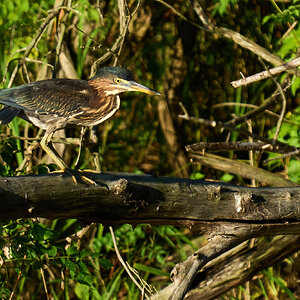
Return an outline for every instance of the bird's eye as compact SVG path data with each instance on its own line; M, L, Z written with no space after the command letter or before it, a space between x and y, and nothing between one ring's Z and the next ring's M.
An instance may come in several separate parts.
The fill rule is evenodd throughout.
M117 78L116 79L115 77L114 82L118 84L121 83L121 79Z

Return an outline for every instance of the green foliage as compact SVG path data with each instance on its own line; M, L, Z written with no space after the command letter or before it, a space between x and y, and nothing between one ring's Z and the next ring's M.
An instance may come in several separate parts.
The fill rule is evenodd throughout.
M0 3L0 10L1 14L0 23L0 33L1 37L0 48L0 63L1 61L0 75L4 76L4 70L9 60L19 57L21 52L19 50L27 46L30 42L38 27L37 26L47 14L46 12L53 7L54 0L41 2L35 0L31 1L27 0L2 0ZM46 52L46 43L40 43L39 48L40 52L43 48ZM31 58L38 58L38 52L34 50L31 54ZM6 74L8 79L10 74Z
M111 299L112 295L120 289L123 269L112 263L113 255L113 245L111 236L109 232L103 234L103 226L99 226L95 237L92 242L79 249L76 240L70 244L63 238L71 226L81 227L75 220L67 226L68 221L54 221L50 227L30 220L17 220L1 225L0 257L6 263L1 267L9 271L9 265L13 264L16 272L20 272L25 280L25 287L35 286L34 271L38 275L41 269L51 268L53 272L61 270L65 278L58 278L48 281L47 285L54 289L62 281L71 288L72 282L76 282L74 293L81 299L93 298L90 299ZM150 227L149 225L139 225L134 229L128 224L122 226L115 231L119 249L124 258L137 270L140 276L146 280L151 275L163 276L168 279L168 272L161 270L165 268L169 269L173 264L166 263L166 257L180 247L182 253L186 256L182 247L182 243L192 244L188 238L179 230L171 226ZM0 288L2 295L9 295L11 291L4 283ZM0 273L1 282L7 282L9 272ZM112 273L112 278L103 280L100 274L108 272ZM128 290L135 286L129 279L126 284ZM42 293L43 289L38 288L37 293Z
M287 283L281 278L275 275L272 269L273 268L268 268L268 269L263 271L263 274L267 276L269 280L269 283L272 289L273 295L277 296L279 293L280 289L285 292L283 293L288 296L289 299L296 300L295 296L293 294L289 288L287 287Z
M235 0L218 0L220 1L216 1L216 6L212 11L212 16L214 16L218 13L219 15L223 16L224 14L227 10L229 5L233 5L237 3L239 1Z
M233 180L234 176L235 175L229 174L224 174L221 178L222 181L227 182L231 182Z
M13 156L13 150L14 152L17 148L17 144L15 139L7 139L0 143L0 151L3 162L3 163L0 164L0 176L12 176L13 174L13 170L11 166L11 164Z
M288 175L290 180L297 183L300 183L300 164L299 160L291 159L288 164Z
M278 136L278 140L291 146L299 147L300 145L300 138L299 125L296 124L300 124L300 108L299 106L291 116L290 121L294 123L289 123L283 122L282 127L281 125L280 131ZM275 127L270 130L268 134L270 139L274 136L276 129Z
M182 102L190 115L207 119L226 121L234 115L243 115L248 108L241 106L213 108L215 104L226 102L259 105L273 92L273 80L234 90L229 82L240 77L240 72L246 75L254 74L264 69L256 56L232 43L195 28L160 3L143 1L141 10L131 22L118 63L132 70L136 80L162 92L168 105L176 133L176 150L167 145L165 136L170 128L163 132L157 99L137 94L127 94L115 118L98 127L96 133L100 141L98 148L102 170L142 173L146 171L161 175L180 174L176 158L186 145L200 141L226 140L227 133L182 121L177 116L183 113L178 102ZM26 291L38 299L46 298L40 272L45 273L47 290L56 299L140 299L140 293L117 260L110 233L100 223L79 240L72 235L84 227L78 220L18 220L0 224L0 238L2 271L0 275L0 294L3 299L9 299L16 283L16 299L25 298ZM300 29L299 24L285 37L289 24L299 19L299 3L284 2L274 6L274 1L262 3L231 0L219 0L204 8L217 25L236 30L287 61L294 58L299 47ZM187 259L186 245L197 250L192 241L193 235L190 231L168 226L152 226L144 224L134 227L125 224L115 230L119 250L123 258L137 271L140 282L146 281L159 290L169 282L168 274L175 261L170 258L177 256L176 261ZM66 28L64 43L69 52L79 78L86 79L90 74L91 64L105 53L115 42L119 34L117 1L100 1L104 22L102 26L96 1L72 1L74 6L65 22ZM7 74L2 87L6 87L11 77L13 68L24 53L22 49L28 45L56 1L1 0L0 5L0 46L0 73L3 77L8 63ZM11 176L28 173L25 167L20 172L16 169L23 165L25 142L8 136L34 137L37 132L32 126L26 129L24 120L16 119L8 126L1 126L0 153L0 176ZM56 18L46 30L28 58L54 64L60 18ZM293 299L288 283L278 275L267 270L255 283L250 295L253 299L267 296L271 289ZM212 179L241 184L241 177L214 171L207 167L187 163L187 172L191 179ZM293 78L293 83L286 95L287 99L287 119L299 125L299 78ZM285 170L290 179L296 182L300 180L300 162L293 158L270 162L267 167L270 171ZM299 126L283 122L278 139L293 146L299 146ZM253 120L251 130L273 138L277 122L266 116ZM44 164L40 150L35 150L33 155L35 163L30 172L42 174L55 170L54 164ZM93 168L92 148L83 146L79 167ZM191 19L191 10L189 1L174 1L173 6L187 18ZM41 72L41 64L26 61L29 79L34 81ZM78 147L65 146L71 166L75 164ZM15 86L27 80L23 68L14 81ZM231 151L225 154L234 159L245 159L245 155ZM138 1L127 1L129 10L133 11ZM231 132L230 141L236 141L242 138L237 134ZM79 130L71 130L66 135L79 137ZM237 292L241 295L248 292L240 287ZM111 58L105 65L111 64L117 53ZM274 111L280 111L280 105L276 104Z
M196 171L197 172L192 173L190 177L191 179L195 179L198 180L203 179L205 178L205 174L204 174L200 172Z
M285 59L290 58L288 59L295 58L296 53L299 46L300 36L300 26L297 27L299 28L297 28L290 33L282 42L281 46L278 52L278 55ZM299 80L298 82L298 88L299 86Z
M283 123L278 136L278 140L291 146L300 147L300 133L299 129L300 119L300 105L295 110L293 114L289 113L291 123ZM299 161L294 158L290 158L286 164L287 169L290 180L300 184L300 176ZM281 161L272 161L267 164L272 168L280 167L284 163ZM275 133L276 129L274 126L268 133L269 138L272 138ZM268 156L271 158L278 156L278 155L273 154Z
M264 17L262 21L262 24L268 23L268 22L273 24L276 25L281 24L285 24L289 22L292 23L299 19L300 15L300 4L296 4L295 2L295 5L291 5L282 11L280 11L276 14L271 14Z

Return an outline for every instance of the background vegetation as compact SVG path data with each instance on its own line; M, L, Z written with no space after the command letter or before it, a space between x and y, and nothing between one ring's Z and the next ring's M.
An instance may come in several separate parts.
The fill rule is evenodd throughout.
M222 180L242 185L260 184L235 175L190 162L183 146L202 141L244 140L236 134L184 121L177 116L183 114L181 102L191 116L212 120L227 121L248 111L243 103L259 105L275 91L276 84L270 79L242 88L234 89L229 82L241 78L240 71L246 76L265 70L265 63L253 53L238 46L232 41L199 29L192 22L200 24L189 1L144 1L129 0L125 9L127 16L134 13L128 27L128 32L121 47L106 60L102 60L100 65L111 65L116 62L132 71L136 80L164 94L164 100L133 93L123 95L121 108L114 118L95 129L100 142L92 147L86 133L78 167L96 169L95 157L99 158L101 170L111 171L155 174L161 176L182 176L198 179ZM84 231L86 225L76 220L32 220L11 221L1 224L0 246L0 294L3 299L127 299L139 299L140 292L126 274L117 259L109 231L100 224L94 224ZM0 73L3 88L53 76L86 79L90 76L92 65L112 47L120 35L118 0L96 1L90 0L70 1L1 0L0 5ZM287 61L299 56L300 34L299 17L300 1L251 1L218 0L200 2L215 24L238 32ZM114 230L122 257L138 272L139 277L153 293L169 283L169 270L180 260L184 260L192 249L196 249L206 240L189 230L166 226L152 226L145 224L133 228L128 224ZM23 151L33 142L16 138L37 136L37 129L17 117L9 126L1 126L0 147L0 176L16 176L31 173L43 173L56 169L37 147L29 158ZM295 256L263 272L249 284L228 292L223 299L287 299L296 299L299 294L298 270L299 256ZM300 102L299 78L292 78L292 83L286 93L287 106L285 116L290 122L283 122L278 140L299 147ZM252 164L281 175L295 182L300 183L300 162L295 158L279 159L263 165L262 160L275 156L265 153L253 156ZM278 118L265 114L243 127L266 137L273 138ZM45 20L59 6L64 6L51 21L30 52L25 58L26 49ZM65 160L74 167L79 149L78 144L59 144ZM249 161L249 153L227 151L219 154L237 160ZM68 129L65 136L76 138L80 137L80 129ZM269 109L280 114L281 105L279 101ZM285 74L276 78L280 83L285 79ZM215 105L229 102L228 107ZM21 66L15 74L16 66Z

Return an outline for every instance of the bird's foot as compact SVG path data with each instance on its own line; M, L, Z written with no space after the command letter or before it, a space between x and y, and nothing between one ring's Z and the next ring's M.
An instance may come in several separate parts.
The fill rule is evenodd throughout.
M57 170L51 173L65 173L69 174L72 178L74 183L76 184L79 182L84 182L84 183L89 185L93 185L97 186L97 183L92 179L85 175L84 175L80 173L84 171L79 170L75 170L68 168L64 168L66 169Z
M81 172L85 172L99 174L102 172L100 171L89 169L85 169L83 170L77 170Z

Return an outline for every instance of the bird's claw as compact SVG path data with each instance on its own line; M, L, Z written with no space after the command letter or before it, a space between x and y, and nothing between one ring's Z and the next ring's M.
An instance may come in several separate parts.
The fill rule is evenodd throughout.
M51 173L65 173L69 174L72 178L73 182L76 184L78 184L78 182L83 182L89 185L93 185L97 186L97 183L92 179L87 176L81 174L82 171L80 170L75 170L68 168L66 168L62 170L57 170Z

